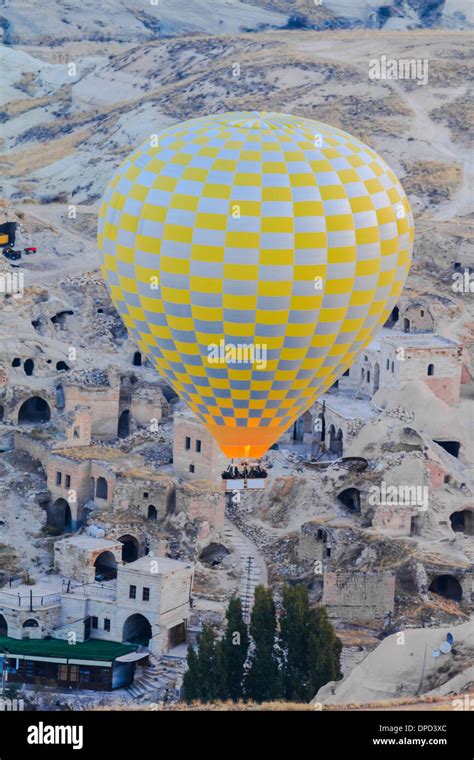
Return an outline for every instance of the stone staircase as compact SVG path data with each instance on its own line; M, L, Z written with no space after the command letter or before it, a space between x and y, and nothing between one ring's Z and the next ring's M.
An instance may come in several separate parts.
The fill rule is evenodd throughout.
M161 702L166 697L170 701L175 701L178 688L181 684L183 674L186 667L186 660L164 656L158 660L154 655L150 655L150 664L146 666L137 666L134 681L126 690L127 695L134 701L142 701Z

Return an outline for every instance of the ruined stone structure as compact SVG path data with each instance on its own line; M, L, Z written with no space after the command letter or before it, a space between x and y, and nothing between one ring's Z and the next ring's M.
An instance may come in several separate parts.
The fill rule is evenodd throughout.
M202 424L193 414L190 410L186 409L175 413L174 418L173 459L174 469L177 475L189 480L208 480L215 483L219 482L222 471L226 468L229 463L210 434Z
M332 571L326 570L324 578L323 604L327 606L329 615L345 621L363 620L370 621L383 619L387 613L394 610L395 590L395 575L390 572L380 571L366 572L362 571L356 572Z

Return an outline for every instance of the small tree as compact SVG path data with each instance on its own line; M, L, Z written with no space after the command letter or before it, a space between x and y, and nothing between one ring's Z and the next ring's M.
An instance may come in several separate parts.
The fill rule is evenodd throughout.
M318 608L311 610L311 616L309 637L308 658L311 686L314 696L321 687L330 681L337 680L343 677L340 668L340 659L342 644L329 620L325 606L319 606Z
M201 694L198 667L198 657L195 650L191 644L189 644L187 652L187 670L184 674L183 679L183 690L184 698L188 703L201 699Z
M314 695L311 682L311 672L309 666L309 640L311 613L307 589L304 585L294 587L284 586L282 597L282 607L280 621L280 642L284 696L288 701L309 701Z
M183 688L186 701L199 700L203 702L211 702L222 697L225 690L225 676L223 672L221 650L216 647L215 634L210 626L205 625L198 637L198 649L196 653L192 647L188 647L188 654L187 658L188 668L183 678Z
M287 700L308 702L326 682L340 678L340 654L342 646L329 620L324 607L310 608L307 586L301 585L294 587L285 587L282 596L282 609L280 621L280 644L284 694Z
M250 664L245 681L245 693L248 698L257 702L270 701L281 698L282 692L281 682L276 651L276 615L275 606L271 591L262 586L257 586L255 590L255 600L251 616L250 631L253 643L253 647L250 659Z
M233 597L230 601L226 612L227 624L226 631L222 643L223 664L226 681L226 697L236 701L243 698L244 694L243 684L244 680L244 667L248 656L249 644L249 638L247 626L243 619L241 600L237 597Z

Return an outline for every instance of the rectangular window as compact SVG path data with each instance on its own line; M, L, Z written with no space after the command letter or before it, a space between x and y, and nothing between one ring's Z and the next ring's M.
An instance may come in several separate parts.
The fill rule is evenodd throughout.
M189 467L189 472L191 473L195 473L195 467L192 463Z
M200 453L201 451L201 440L197 439L195 448L197 453Z
M148 492L143 492L143 498L146 498L144 499L148 498L149 495Z
M185 450L190 450L191 446L191 438L188 436L186 436L185 441Z
M104 631L110 632L110 619L106 618L104 620Z
M92 616L91 620L91 624L93 629L98 629L98 617L94 616Z
M129 590L129 598L132 599L136 599L136 585L130 585Z
M143 589L142 596L142 600L145 601L149 601L150 597L150 588L148 587L144 587Z
M61 485L62 479L62 473L60 472L56 472L56 485Z
M66 474L65 477L65 486L66 488L70 488L71 482L71 476L68 474Z
M77 682L79 679L79 666L75 665L71 665L70 667L70 671L69 680L72 682Z
M68 679L68 666L65 664L60 664L59 667L58 676L59 680L63 681L67 681Z

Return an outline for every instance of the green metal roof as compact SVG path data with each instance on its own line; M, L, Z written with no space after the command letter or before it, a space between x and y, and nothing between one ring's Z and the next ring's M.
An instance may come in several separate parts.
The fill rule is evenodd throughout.
M74 659L112 661L121 656L136 651L136 647L131 645L92 639L82 643L70 644L65 640L54 639L28 640L19 640L8 637L0 636L0 656L6 652L10 655L25 655Z

